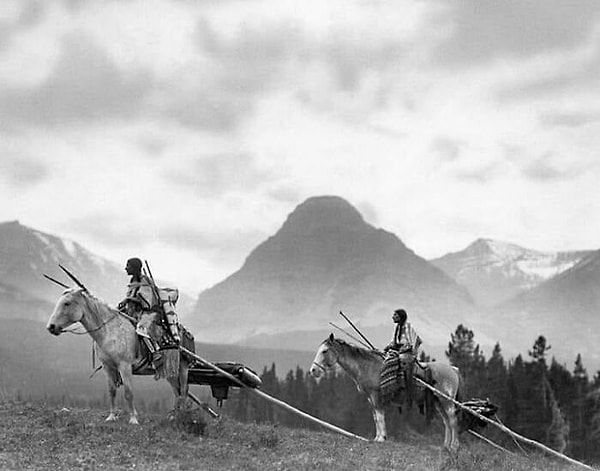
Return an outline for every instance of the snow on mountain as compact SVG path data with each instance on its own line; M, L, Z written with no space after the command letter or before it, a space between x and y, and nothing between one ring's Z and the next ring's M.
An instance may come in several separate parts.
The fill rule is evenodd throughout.
M448 254L431 262L468 289L477 303L483 306L493 306L510 298L523 291L529 290L557 275L573 267L591 251L555 252L546 252L528 249L511 243L482 238L477 240L461 251Z
M20 317L37 320L46 320L51 311L40 314L39 303L43 301L52 306L60 295L62 289L42 276L46 274L71 286L75 285L58 266L59 263L71 271L91 292L111 305L115 305L123 298L129 279L124 270L124 262L118 263L105 259L91 252L76 242L58 237L23 225L16 221L0 223L0 282L4 287L4 292L0 291L0 317ZM181 292L178 306L181 316L185 315L191 310L193 299ZM18 315L15 310L16 300L24 300L28 301L23 303ZM6 300L10 300L10 309L1 303ZM13 289L14 293L7 293L8 289ZM35 304L36 309L30 309Z

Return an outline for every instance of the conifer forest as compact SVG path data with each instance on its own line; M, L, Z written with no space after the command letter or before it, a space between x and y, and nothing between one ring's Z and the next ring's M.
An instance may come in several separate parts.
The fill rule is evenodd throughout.
M551 348L543 334L533 340L531 350L510 360L503 358L501 346L498 342L487 359L476 342L474 332L464 325L459 325L451 338L445 353L449 362L459 368L463 380L462 399L487 398L498 407L497 420L519 434L579 459L591 461L600 458L600 449L597 445L600 438L600 371L591 377L586 370L581 355L577 356L570 367L558 363L551 355ZM331 370L321 380L316 380L299 366L280 380L275 364L261 372L264 391L308 413L370 439L374 434L373 420L366 398L358 391L350 378L342 370ZM241 421L278 424L291 427L311 428L316 426L297 416L265 402L244 390L232 390L224 412ZM436 419L430 426L426 426L424 418L415 406L410 409L391 407L386 416L389 437L400 440L404 433L440 434L440 440L443 433L442 422ZM482 433L505 448L527 452L509 436L489 424ZM420 360L425 361L431 360L423 350Z

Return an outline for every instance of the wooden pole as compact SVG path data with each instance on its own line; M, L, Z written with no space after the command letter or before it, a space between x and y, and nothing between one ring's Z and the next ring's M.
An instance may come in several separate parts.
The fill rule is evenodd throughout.
M348 437L358 439L364 441L369 441L368 439L351 433L334 425L330 424L300 410L255 388L251 388L234 376L189 350L184 347L180 346L181 351L182 351L220 374L233 382L242 388L245 388L254 394L264 399L288 410L320 425L326 428Z
M330 325L335 328L339 330L352 339L357 342L364 346L365 348L370 349L371 347L364 342L346 331L332 322L329 322Z
M499 445L495 443L491 440L484 436L472 430L468 430L469 433L496 448L509 454L514 455L514 453Z
M195 395L188 391L188 396L199 406L208 413L214 418L218 418L219 414L216 412L205 403L199 400Z
M439 396L450 401L459 407L467 411L478 418L501 429L501 430L515 438L533 446L537 447L555 456L563 459L571 463L593 471L597 469L575 460L561 453L533 440L529 439L514 432L507 427L492 420L482 415L463 405L459 402L443 393L421 379L415 376L416 381L432 391Z
M349 324L363 339L371 348L373 350L377 350L373 345L362 333L352 322L342 311L339 311L339 313Z

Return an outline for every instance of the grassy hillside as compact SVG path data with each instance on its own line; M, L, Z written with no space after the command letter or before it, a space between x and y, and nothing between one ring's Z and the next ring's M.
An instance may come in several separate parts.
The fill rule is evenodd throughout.
M45 406L4 400L0 405L0 469L60 470L93 469L129 470L134 468L160 470L212 469L217 470L345 470L352 469L379 470L400 469L423 470L501 470L530 471L575 470L579 468L534 454L509 455L466 437L458 457L453 463L440 452L441 436L435 440L419 435L406 436L401 442L389 441L383 444L362 442L325 432L288 429L271 425L242 424L227 418L207 419L192 410L183 420L168 421L164 416L144 416L140 426L129 426L124 418L115 423L104 423L104 412L88 409L56 409Z

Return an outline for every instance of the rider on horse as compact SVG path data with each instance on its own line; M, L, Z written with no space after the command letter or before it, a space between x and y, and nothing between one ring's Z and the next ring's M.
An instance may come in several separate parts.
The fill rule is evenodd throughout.
M412 326L407 320L407 312L403 309L396 309L391 317L396 324L393 340L384 348L385 357L380 376L380 384L382 391L382 398L390 400L395 396L405 391L407 401L410 405L412 401L414 384L413 382L412 371L413 364L417 357L421 339ZM407 357L411 360L406 363L402 361L400 361Z
M158 339L150 337L149 332L140 332L140 322L145 314L150 314L157 313L165 318L169 327L169 332L176 345L180 342L180 338L177 326L178 324L176 314L172 304L160 299L160 294L154 283L149 277L142 273L142 261L138 258L130 258L126 264L125 270L131 277L125 298L118 305L118 309L124 312L134 319L138 324L138 335L140 333L152 355L153 361L156 367L161 363L162 355L159 351ZM169 305L170 309L165 309L167 302Z
M396 325L393 339L384 349L384 353L386 353L390 350L394 350L400 352L410 351L415 357L418 355L418 350L421 343L421 339L418 335L416 331L407 320L407 312L403 309L398 309L394 311L392 318Z

